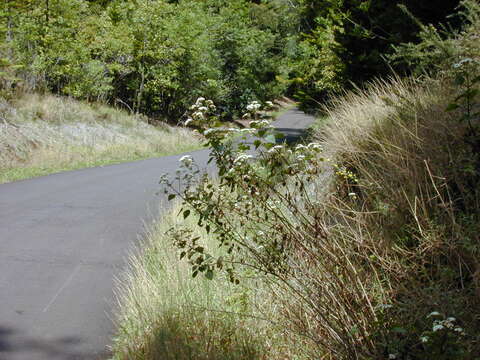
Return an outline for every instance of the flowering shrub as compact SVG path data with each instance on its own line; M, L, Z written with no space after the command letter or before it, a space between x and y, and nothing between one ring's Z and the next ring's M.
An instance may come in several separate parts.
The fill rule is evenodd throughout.
M467 335L465 331L458 323L457 319L453 317L448 317L435 310L425 317L426 322L422 319L418 319L418 324L411 324L405 328L396 326L389 329L389 333L387 336L387 343L385 347L388 353L388 359L430 359L447 360L464 359L468 358L467 353L465 339Z
M253 267L263 272L272 274L289 271L285 261L285 253L292 244L291 240L296 234L298 225L309 226L311 219L299 215L305 212L305 207L311 206L308 191L308 184L319 170L319 163L325 160L318 154L323 150L319 144L298 145L292 148L284 144L275 144L282 136L277 134L268 120L259 118L258 112L264 107L258 102L253 102L246 107L251 120L249 128L243 129L227 128L217 121L214 114L215 106L211 101L200 97L191 108L191 114L184 125L195 126L206 139L211 151L211 160L216 162L219 175L218 184L211 181L206 175L202 174L192 158L186 155L180 159L180 167L173 181L164 175L161 182L166 185L165 192L169 194L169 199L180 197L183 203L183 216L188 218L193 210L198 219L198 224L216 235L220 246L225 249L225 255L215 258L199 242L199 238L194 237L182 228L172 229L172 235L181 252L181 258L186 257L192 266L193 277L202 272L209 278L213 277L214 270L225 270L232 282L240 282L234 268L239 264ZM243 141L227 141L228 135L238 133Z

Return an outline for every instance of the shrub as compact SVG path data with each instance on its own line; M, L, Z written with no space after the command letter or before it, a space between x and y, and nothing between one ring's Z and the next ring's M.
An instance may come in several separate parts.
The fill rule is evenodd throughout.
M181 192L165 179L171 190L170 198L180 195L184 201L183 217L187 218L194 213L199 217L198 224L213 236L226 253L220 256L213 256L188 229L178 228L172 236L182 258L188 258L194 276L202 273L209 279L222 270L233 283L242 283L237 269L247 267L264 274L291 329L308 339L310 355L352 359L380 358L384 355L403 359L423 357L446 349L460 358L466 358L476 352L477 319L472 319L464 310L477 308L476 262L478 225L478 182L476 172L466 175L462 160L470 148L465 138L470 126L459 120L458 113L445 111L454 91L448 81L419 85L413 81L398 81L378 83L365 93L348 95L335 103L329 112L330 120L324 145L335 158L334 166L316 153L321 150L318 144L298 145L292 149L275 144L266 121L252 121L252 128L242 131L254 135L251 144L260 151L256 160L248 153L250 146L243 144L224 144L225 133L239 130L222 128L206 129L199 126L212 148L212 157L218 164L220 180L217 186L201 175L189 157L182 158L183 168L175 178L185 186ZM428 326L427 314L437 309L458 319L467 336L444 341L420 342ZM322 168L337 175L333 184L317 174ZM194 115L194 123L208 124L208 113ZM333 193L320 189L333 185Z

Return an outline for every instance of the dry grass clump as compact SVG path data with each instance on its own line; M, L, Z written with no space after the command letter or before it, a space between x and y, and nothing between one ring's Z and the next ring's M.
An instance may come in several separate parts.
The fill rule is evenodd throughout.
M480 313L478 277L479 271L480 197L477 174L468 170L467 165L475 162L474 154L465 140L469 130L467 125L459 121L460 113L444 111L454 94L448 82L433 82L425 86L409 80L394 80L390 82L376 82L368 91L349 94L333 103L328 111L330 120L322 135L326 138L325 148L331 150L338 165L336 189L318 210L323 236L315 242L300 240L310 246L295 259L296 271L293 277L302 299L297 307L284 307L297 330L309 335L318 350L334 358L357 359L394 357L398 359L415 359L438 353L450 354L445 359L468 358L480 352L479 341L480 318L470 315ZM456 337L451 334L432 333L433 320L426 316L434 310L446 316L453 316L466 335Z
M88 104L66 98L49 95L25 94L14 102L0 101L0 183L70 169L93 166L177 153L194 149L200 147L201 140L186 129L172 127L165 125L161 127L149 125L141 116L133 116L124 111L98 104Z

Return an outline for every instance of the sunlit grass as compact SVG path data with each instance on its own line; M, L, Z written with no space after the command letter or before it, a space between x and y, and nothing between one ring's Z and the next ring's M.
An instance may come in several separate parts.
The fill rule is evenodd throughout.
M201 139L187 129L172 127L165 124L161 126L153 126L147 123L145 118L100 104L87 104L70 99L47 95L26 94L13 103L3 102L0 110L5 121L0 126L0 183L29 178L63 171L130 161L180 153L201 148Z
M262 289L260 279L249 279L236 286L218 275L210 281L201 275L192 279L190 266L184 261L179 261L178 251L174 247L167 231L173 226L182 222L202 238L203 245L214 251L219 251L213 238L197 227L193 219L185 223L178 218L179 207L176 206L152 227L141 247L143 249L131 257L129 269L119 283L119 310L117 314L118 331L113 346L114 359L153 359L164 360L175 359L248 360L265 359L273 349L278 349L273 344L284 341L284 332L264 318L273 319L272 314L265 316L265 311L274 313L274 308L270 305L266 287Z

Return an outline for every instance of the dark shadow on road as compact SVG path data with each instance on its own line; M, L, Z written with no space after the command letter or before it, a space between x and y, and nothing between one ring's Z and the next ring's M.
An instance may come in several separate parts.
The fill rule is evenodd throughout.
M297 142L308 134L308 129L290 128L276 128L275 130L280 133L286 136L282 139L277 140L277 143L281 143L286 142L287 144L291 144Z
M74 349L84 341L77 337L64 337L47 341L31 338L12 329L4 326L0 326L0 360L20 360L24 359L41 360L95 360L107 359L109 355L107 351L100 353L90 353L80 352Z

